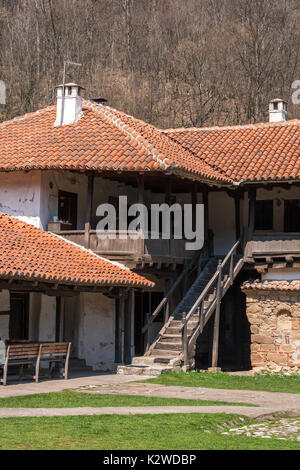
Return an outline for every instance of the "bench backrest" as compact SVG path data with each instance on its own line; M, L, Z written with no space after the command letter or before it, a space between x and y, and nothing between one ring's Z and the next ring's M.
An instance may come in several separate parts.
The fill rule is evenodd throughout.
M10 362L12 360L14 361L33 360L37 358L39 353L40 345L36 343L31 343L33 344L24 344L8 345L6 353L6 356Z
M42 343L40 346L40 359L42 360L46 358L62 358L66 357L69 351L69 347L70 343L66 342L57 342L53 343Z

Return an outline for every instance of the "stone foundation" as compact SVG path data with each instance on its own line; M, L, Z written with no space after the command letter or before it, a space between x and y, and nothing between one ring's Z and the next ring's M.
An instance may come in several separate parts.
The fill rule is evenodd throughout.
M251 331L251 364L254 369L275 371L300 372L300 292L286 291L270 291L255 289L248 289L242 288L246 296L246 312Z

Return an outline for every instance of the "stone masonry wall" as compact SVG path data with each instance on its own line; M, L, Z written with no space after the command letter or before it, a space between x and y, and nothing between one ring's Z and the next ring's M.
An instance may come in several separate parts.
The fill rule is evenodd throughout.
M245 291L247 296L246 301L246 312L251 330L251 362L253 369L277 371L300 372L300 293L253 291Z

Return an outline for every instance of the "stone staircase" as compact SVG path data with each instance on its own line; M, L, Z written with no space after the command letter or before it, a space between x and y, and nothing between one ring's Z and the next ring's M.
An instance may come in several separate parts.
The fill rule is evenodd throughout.
M157 376L170 370L180 370L182 367L182 354L183 350L182 343L182 336L181 329L183 312L188 313L207 284L216 271L218 263L218 258L211 258L197 277L160 332L158 336L144 356L134 357L130 365L122 365L118 366L118 374L131 375L129 374ZM187 329L187 334L190 335L198 324L199 318L197 314L193 314L188 322ZM215 289L212 289L207 298L206 305L208 307L215 297Z

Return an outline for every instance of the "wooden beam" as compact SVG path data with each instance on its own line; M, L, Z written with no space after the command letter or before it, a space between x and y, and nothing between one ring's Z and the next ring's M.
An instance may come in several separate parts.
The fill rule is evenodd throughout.
M88 174L88 185L87 192L86 211L86 222L89 222L91 225L92 223L92 206L93 202L94 182L94 174L93 172Z
M252 239L254 231L255 225L255 211L256 193L256 189L253 189L249 191L249 220L248 235L249 239Z

